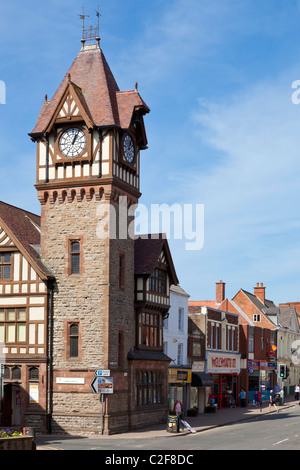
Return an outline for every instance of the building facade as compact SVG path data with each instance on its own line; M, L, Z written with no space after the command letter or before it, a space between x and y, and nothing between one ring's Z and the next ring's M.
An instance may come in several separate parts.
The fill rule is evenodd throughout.
M0 332L0 364L3 364L3 376L1 381L0 408L0 426L24 426L26 422L45 430L47 419L48 346L48 308L50 301L49 286L54 278L41 261L39 256L40 234L40 218L34 214L0 202Z
M46 97L34 128L30 134L37 151L36 191L41 205L41 218L15 208L17 221L13 226L14 234L4 222L6 211L5 204L0 207L1 232L0 247L1 258L0 335L2 339L5 369L3 409L7 410L14 400L27 401L21 412L20 425L35 427L37 431L78 434L115 433L159 422L166 422L168 393L168 366L171 360L163 351L163 321L170 308L170 286L179 284L167 241L163 236L134 237L134 214L140 195L140 152L148 147L143 117L150 111L137 90L120 91L101 49L99 37L91 45L82 39L82 47L51 100ZM100 400L100 381L95 381L96 370L109 370L112 385L104 389ZM22 219L32 230L17 242L23 232ZM8 209L7 219L11 217L12 209ZM18 387L25 390L16 394Z
M186 415L188 409L190 392L191 376L191 368L188 364L187 358L188 340L188 300L189 296L179 285L170 287L170 308L169 313L164 322L163 336L164 346L164 352L170 357L171 361L169 368L169 377L168 375L169 389L168 393L169 401L169 407L172 411L175 403L178 399L182 402L184 409L184 415Z
M192 400L198 404L199 411L204 411L206 405L210 402L216 404L219 408L228 407L232 395L236 400L238 392L238 377L240 373L239 330L239 316L236 314L217 309L211 307L197 306L192 302L193 305L189 305L189 332L190 330L189 347L190 361L193 367L192 388L196 388L198 396ZM195 390L192 391L195 396Z

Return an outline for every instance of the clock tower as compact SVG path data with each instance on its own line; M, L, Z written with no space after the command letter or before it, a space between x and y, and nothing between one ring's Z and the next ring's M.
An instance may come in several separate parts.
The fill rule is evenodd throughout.
M36 190L41 206L41 259L55 278L49 308L49 380L48 415L51 432L99 432L102 412L104 419L102 432L109 433L129 429L134 379L128 365L127 353L136 343L136 326L134 296L134 241L127 231L134 215L122 217L123 226L119 225L120 213L127 214L130 207L138 202L140 195L140 152L148 147L143 117L150 111L135 86L134 90L120 91L101 49L99 36L93 44L83 38L81 49L51 100L46 96L35 126L30 135L37 146ZM113 380L114 394L105 394L102 406L98 395L93 393L90 385L97 369L109 370Z

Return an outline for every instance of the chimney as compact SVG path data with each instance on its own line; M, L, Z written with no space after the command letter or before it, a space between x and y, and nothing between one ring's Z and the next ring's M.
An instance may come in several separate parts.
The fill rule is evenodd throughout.
M225 283L220 280L220 281L216 283L216 304L221 304L225 299Z
M254 288L254 295L258 298L264 303L265 303L265 285L264 287L262 282L259 286L259 284L258 282Z

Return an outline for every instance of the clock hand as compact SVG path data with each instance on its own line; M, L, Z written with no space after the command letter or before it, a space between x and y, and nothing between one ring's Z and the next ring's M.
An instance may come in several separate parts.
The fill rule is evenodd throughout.
M73 146L75 142L78 136L78 135L77 133L74 137L73 142L72 140L72 144Z

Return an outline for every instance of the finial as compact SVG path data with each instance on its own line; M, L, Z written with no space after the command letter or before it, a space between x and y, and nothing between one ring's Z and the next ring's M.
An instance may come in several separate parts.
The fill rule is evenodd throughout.
M79 18L83 20L83 25L82 32L83 30L82 37L83 38L84 38L85 22L85 18L88 17L89 17L89 15L85 15L84 10L84 6L83 9L83 14L81 15L77 15L81 17Z
M71 80L71 75L72 74L68 73L68 81L70 84Z
M91 24L89 28L86 29L85 24L85 18L90 16L89 15L85 15L84 11L84 7L83 9L83 13L82 15L78 15L83 21L82 36L82 40L81 40L84 45L85 41L92 40L96 39L99 45L100 40L99 33L100 24L99 26L100 15L101 16L99 9L99 4L98 6L98 10L96 10L96 15L98 19L97 25L98 26L94 28L92 24Z
M135 85L135 91L138 91L138 82L136 82Z
M47 103L48 99L48 95L46 93L44 99Z

